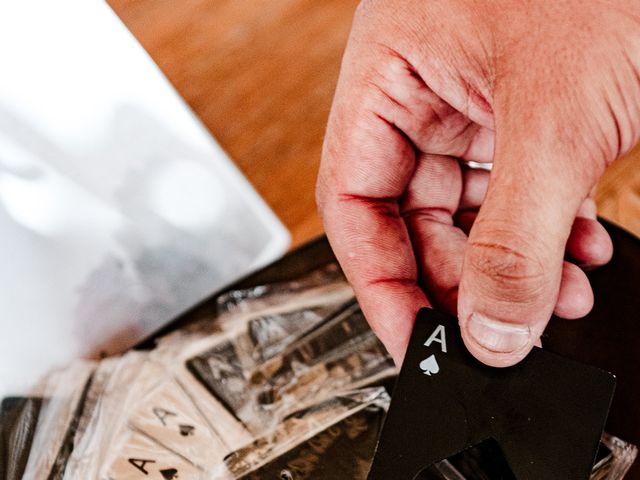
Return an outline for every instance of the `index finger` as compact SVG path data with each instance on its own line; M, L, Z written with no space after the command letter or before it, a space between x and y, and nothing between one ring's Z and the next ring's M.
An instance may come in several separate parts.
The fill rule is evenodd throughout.
M340 87L329 122L317 188L318 204L329 240L335 253L355 291L365 315L375 333L380 337L398 365L402 362L417 311L428 304L425 294L418 285L418 271L410 237L400 213L399 201L414 172L416 156L412 145L402 132L374 111L367 109L366 100L356 105L342 101ZM366 99L366 92L360 92L361 98Z

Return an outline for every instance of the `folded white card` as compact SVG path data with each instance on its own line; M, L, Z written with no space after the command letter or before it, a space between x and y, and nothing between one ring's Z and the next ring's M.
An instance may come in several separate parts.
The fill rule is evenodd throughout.
M217 289L278 257L289 243L288 233L181 99L143 49L103 0L23 0L0 3L0 266L0 395L23 393L43 372L74 358L123 351Z

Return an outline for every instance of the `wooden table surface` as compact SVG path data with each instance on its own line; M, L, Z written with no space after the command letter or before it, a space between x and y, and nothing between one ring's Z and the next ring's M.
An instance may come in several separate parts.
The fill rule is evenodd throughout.
M315 209L314 188L324 130L342 55L357 0L351 0L152 0L108 0L111 6L150 54L176 88L292 233L292 248L322 233L322 226ZM601 214L640 235L640 147L609 169L600 186L597 198Z

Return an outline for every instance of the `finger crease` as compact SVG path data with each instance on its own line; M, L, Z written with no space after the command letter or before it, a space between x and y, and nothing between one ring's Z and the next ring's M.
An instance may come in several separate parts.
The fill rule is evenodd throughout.
M406 210L401 212L401 216L405 219L408 219L416 217L430 221L447 225L453 225L452 212L445 208L434 207L430 208L420 207L422 208L415 208Z
M385 91L382 87L373 82L369 81L367 83L381 94L385 98L391 102L392 104L405 111L406 113L411 114L410 110L407 107Z
M415 278L407 277L380 277L382 278L377 278L368 282L367 285L370 286L384 285L399 286L404 288L409 287L417 287L417 282Z
M403 138L411 147L416 155L419 153L416 146L409 136L394 122L386 118L382 115L374 111L373 114L380 120L389 126L393 130Z
M363 195L347 193L338 193L338 200L345 202L353 202L362 204L370 210L372 210L386 217L395 218L401 217L400 216L398 201L397 197L372 197Z

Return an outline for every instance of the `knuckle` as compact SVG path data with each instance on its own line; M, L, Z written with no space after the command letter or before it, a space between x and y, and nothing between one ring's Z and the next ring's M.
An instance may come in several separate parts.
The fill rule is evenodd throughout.
M471 269L478 277L478 286L487 297L493 297L519 303L529 303L539 297L544 290L547 283L547 277L543 262L532 254L524 253L528 249L516 248L504 243L475 241L471 243L467 255L468 264Z

